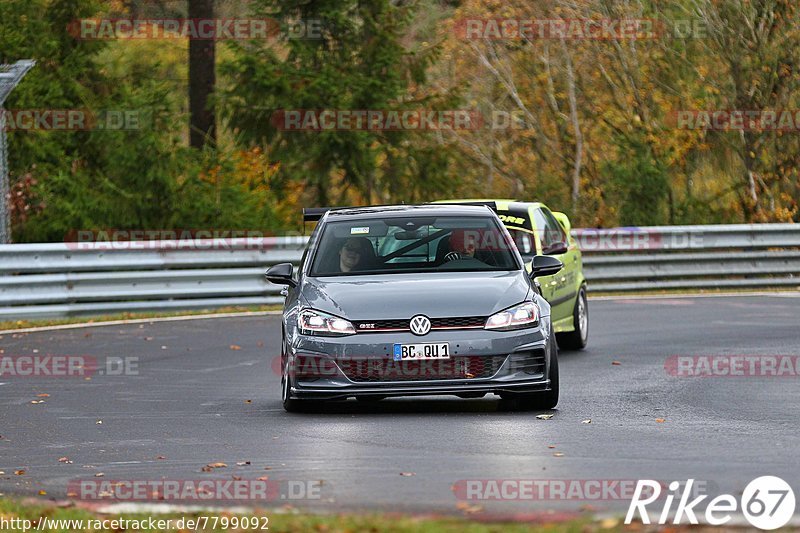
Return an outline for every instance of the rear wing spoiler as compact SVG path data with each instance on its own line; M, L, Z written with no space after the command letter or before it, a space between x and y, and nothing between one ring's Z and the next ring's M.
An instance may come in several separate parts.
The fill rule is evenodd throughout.
M374 205L372 206L349 206L329 207L325 207L303 208L302 210L304 222L315 222L320 220L327 212L337 210L354 209L372 207L382 207L379 205Z
M358 207L350 206L348 207L325 207L303 208L302 210L304 222L315 222L320 220L328 211L344 209L353 209ZM464 201L460 202L442 202L430 203L426 205L457 205L480 206L485 206L497 212L496 202L492 201ZM380 207L378 206L359 206L362 207Z
M497 206L495 201L443 201L430 204L433 205L455 205L478 206L485 206L496 212L498 211Z
M327 207L322 207L318 208L302 208L303 220L304 222L308 222L319 221L325 213L326 213L333 208Z

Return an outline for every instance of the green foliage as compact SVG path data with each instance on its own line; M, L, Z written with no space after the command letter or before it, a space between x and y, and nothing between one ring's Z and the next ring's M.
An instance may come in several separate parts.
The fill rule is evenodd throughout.
M400 4L386 0L364 2L335 0L295 1L255 0L255 15L277 19L287 28L290 20L320 21L323 38L285 38L278 44L261 42L235 46L235 59L222 64L221 71L233 81L222 98L224 112L243 146L266 145L275 159L281 163L280 182L300 182L312 188L317 203L324 205L360 197L367 202L409 199L421 192L442 187L441 174L431 175L432 170L446 166L439 155L417 137L420 133L368 131L335 131L313 132L282 131L270 122L274 112L281 110L390 110L431 107L436 101L418 102L408 100L408 84L423 82L427 65L436 54L417 54L405 48L401 41L414 14L414 2Z
M240 0L217 3L218 17L266 17L283 23L281 36L272 40L236 41L218 45L217 107L222 113L218 145L199 151L188 148L188 40L81 41L69 32L70 25L81 18L165 18L186 16L185 4L115 0L0 0L0 63L32 58L38 62L5 104L9 110L83 109L101 118L107 113L131 113L138 122L125 129L97 128L79 131L9 131L13 230L16 241L58 241L78 229L136 229L201 228L278 230L296 227L300 205L420 202L449 197L492 196L544 201L559 210L570 210L575 224L594 226L799 220L800 137L791 131L713 131L677 127L668 119L677 110L710 109L778 110L799 108L800 75L795 61L800 41L800 9L793 0L754 3L743 0L679 0L675 2L497 2L490 0L369 0ZM487 119L494 111L521 112L523 128L450 132L370 131L283 131L271 121L276 110L480 110ZM480 41L458 38L451 24L466 17L495 17L650 18L664 23L660 38L617 42L585 40ZM676 36L673 24L688 20L707 35ZM320 22L321 38L305 35Z
M654 158L650 147L642 143L631 143L621 160L609 163L605 170L609 178L608 192L613 204L618 206L618 223L623 226L640 226L669 224L668 204L669 192L668 177L662 165Z

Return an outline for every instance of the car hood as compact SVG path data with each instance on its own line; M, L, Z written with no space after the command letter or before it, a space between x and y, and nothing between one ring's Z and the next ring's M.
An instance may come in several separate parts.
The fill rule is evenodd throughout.
M301 297L308 306L352 320L370 320L410 318L418 314L435 317L487 316L525 300L531 291L530 283L522 271L507 272L442 273L416 274L387 274L383 275L306 278L303 283Z

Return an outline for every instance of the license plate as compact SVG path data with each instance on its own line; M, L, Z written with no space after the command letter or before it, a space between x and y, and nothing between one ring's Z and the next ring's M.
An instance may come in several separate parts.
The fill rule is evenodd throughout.
M449 343L422 343L420 344L394 344L394 361L411 360L450 359L449 348Z

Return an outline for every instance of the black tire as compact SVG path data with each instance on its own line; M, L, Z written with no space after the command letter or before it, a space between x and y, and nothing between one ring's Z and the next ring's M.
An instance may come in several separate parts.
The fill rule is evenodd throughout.
M286 356L285 345L283 343L281 380L281 397L284 410L291 413L312 412L321 408L321 403L308 400L300 400L292 397L290 385L291 382L288 370L288 357Z
M282 389L282 395L288 393L289 397L283 397L283 407L285 411L292 413L307 413L316 412L322 409L323 406L321 402L317 401L296 399L291 397L291 391L283 392L286 387L286 379L282 379L281 383Z
M557 405L559 400L559 380L558 347L553 334L551 334L551 351L550 366L548 372L548 377L550 381L550 389L544 392L517 394L510 393L502 395L503 403L503 407L513 410L532 411L537 411L554 409Z
M579 290L573 311L573 322L576 330L570 332L557 334L558 345L561 349L570 350L580 350L586 347L588 342L589 326L589 317L588 302L585 284Z

